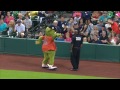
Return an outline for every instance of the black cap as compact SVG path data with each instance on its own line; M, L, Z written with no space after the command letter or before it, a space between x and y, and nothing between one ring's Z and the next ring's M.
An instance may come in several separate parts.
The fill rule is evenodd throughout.
M18 20L17 23L21 23L21 20Z
M51 25L48 27L56 31L56 29L54 25Z

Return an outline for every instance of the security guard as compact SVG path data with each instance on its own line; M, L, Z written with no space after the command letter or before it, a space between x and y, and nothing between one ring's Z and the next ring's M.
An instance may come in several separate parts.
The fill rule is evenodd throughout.
M79 63L80 53L80 49L83 42L83 36L78 33L78 30L75 30L74 35L73 34L71 45L72 43L71 50L71 56L70 60L71 58L71 63L73 67L71 70L73 71L77 71L79 67Z

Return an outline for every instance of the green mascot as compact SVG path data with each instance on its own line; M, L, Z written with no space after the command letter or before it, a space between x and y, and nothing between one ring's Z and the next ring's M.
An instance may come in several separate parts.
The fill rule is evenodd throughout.
M56 50L56 45L54 41L54 39L61 36L61 34L60 33L56 33L55 27L52 25L51 25L45 29L45 35L44 36L40 36L38 40L37 39L35 43L38 44L40 44L42 41L43 39L42 49L44 56L44 58L42 62L42 68L48 68L49 70L53 70L58 68L55 66L54 65L54 61Z

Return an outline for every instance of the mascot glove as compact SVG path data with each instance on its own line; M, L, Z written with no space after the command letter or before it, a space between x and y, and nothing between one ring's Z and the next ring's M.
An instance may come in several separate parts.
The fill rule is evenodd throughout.
M40 44L40 42L39 41L35 41L35 44Z

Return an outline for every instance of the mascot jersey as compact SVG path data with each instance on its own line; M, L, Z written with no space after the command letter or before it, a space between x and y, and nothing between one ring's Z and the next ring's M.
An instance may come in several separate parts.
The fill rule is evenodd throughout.
M42 40L45 40L43 41L42 50L43 52L48 51L52 50L50 51L56 51L56 46L54 40L51 36L42 36Z

